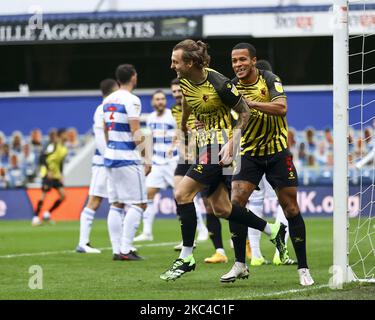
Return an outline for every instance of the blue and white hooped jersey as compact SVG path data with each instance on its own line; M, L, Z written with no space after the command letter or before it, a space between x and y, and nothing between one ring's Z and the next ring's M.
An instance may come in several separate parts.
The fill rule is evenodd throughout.
M137 165L142 163L140 155L133 138L129 123L129 119L139 119L141 112L141 102L139 98L128 91L121 89L109 95L103 102L103 108L105 124L108 131L108 140L104 156L104 166L112 168L134 165Z
M96 147L94 155L92 159L92 166L104 166L104 158L103 156L97 148Z
M100 130L103 131L104 129L104 120L103 107L103 103L96 108L93 119L93 132L94 132L96 148L95 153L92 159L92 165L95 166L103 166L104 164L104 158L102 154L100 152L98 146L103 141L99 141L100 139L96 133L96 132Z
M152 112L148 117L147 122L147 127L151 130L153 138L153 153L152 160L153 164L159 165L163 165L173 160L178 160L178 153L176 145L173 148L173 141L176 134L176 129L177 127L176 122L172 114L171 110L165 109L163 115L159 116L157 115L156 111Z

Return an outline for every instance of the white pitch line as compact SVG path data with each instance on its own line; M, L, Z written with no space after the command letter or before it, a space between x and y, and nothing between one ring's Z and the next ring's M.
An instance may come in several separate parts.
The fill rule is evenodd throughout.
M219 300L232 300L247 299L245 298L251 299L255 299L271 297L276 296L285 295L294 293L298 293L302 292L311 291L323 288L330 287L327 285L321 285L317 286L312 286L307 288L301 289L295 289L280 291L273 292L261 294L249 295L239 296L221 299L216 299Z
M4 255L0 256L0 259L24 257L34 256L38 256L53 255L58 254L75 253L75 250L62 250L60 251L49 251L45 252L25 253L16 254ZM160 243L142 244L141 244L136 247L146 247L165 246L174 245L179 244L176 242L164 242ZM108 250L113 249L110 247L107 247L103 248L98 248L101 250Z

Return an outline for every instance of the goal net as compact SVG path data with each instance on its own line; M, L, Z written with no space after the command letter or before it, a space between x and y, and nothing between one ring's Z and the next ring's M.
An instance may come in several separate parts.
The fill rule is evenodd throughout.
M348 76L349 87L348 120L348 171L348 193L349 197L347 226L348 242L348 266L347 280L375 281L375 1L357 0L349 0L348 23L348 47L349 51ZM341 201L339 198L334 201Z

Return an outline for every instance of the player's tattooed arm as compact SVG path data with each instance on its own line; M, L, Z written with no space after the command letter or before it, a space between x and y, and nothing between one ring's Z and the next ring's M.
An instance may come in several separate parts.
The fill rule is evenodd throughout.
M181 126L181 130L186 133L187 132L189 128L187 126L187 122L192 111L190 107L184 97L182 99L182 113Z
M271 102L262 102L254 101L247 99L246 98L247 105L251 108L258 110L269 115L282 116L286 115L287 111L287 101L285 97L281 97L276 99Z
M245 101L242 97L237 104L232 108L236 112L237 112L239 116L236 124L233 131L233 135L231 139L227 142L219 153L221 159L219 162L220 165L227 165L232 163L234 155L238 154L242 134L246 127L250 118L250 110Z
M245 129L250 118L250 110L244 98L241 98L239 101L232 109L238 113L239 117L235 126L234 129L240 129L242 134Z

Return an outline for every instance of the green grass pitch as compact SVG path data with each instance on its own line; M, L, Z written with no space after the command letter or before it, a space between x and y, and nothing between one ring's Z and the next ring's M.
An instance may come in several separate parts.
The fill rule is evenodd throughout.
M154 228L154 241L140 243L139 252L146 260L137 262L121 261L113 261L105 220L95 220L91 237L92 243L95 247L105 248L101 254L78 254L73 251L78 242L79 222L64 222L32 228L29 221L0 221L0 299L133 299L142 300L167 299L308 299L375 299L375 285L348 284L341 290L331 290L328 286L331 275L329 269L332 263L332 219L315 218L306 220L308 236L308 255L311 272L317 285L305 289L299 285L296 266L272 266L250 267L250 279L228 284L219 283L220 276L230 269L233 259L233 251L229 245L228 223L223 220L224 243L230 262L226 264L208 265L203 262L204 258L209 256L214 252L210 240L199 243L194 252L197 263L197 268L174 282L164 282L158 278L178 255L172 248L180 239L178 222L173 219L157 219ZM43 271L43 289L30 289L28 284L31 276L28 269L33 265L41 266ZM262 241L262 251L267 259L272 259L274 248L264 235ZM294 258L291 242L288 250Z

